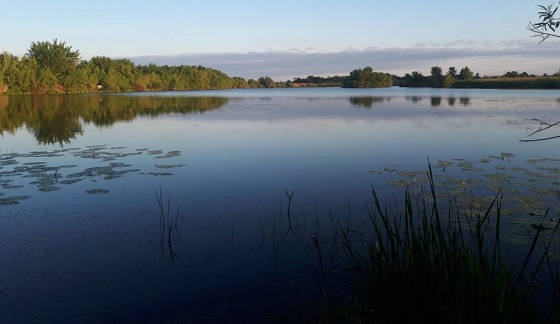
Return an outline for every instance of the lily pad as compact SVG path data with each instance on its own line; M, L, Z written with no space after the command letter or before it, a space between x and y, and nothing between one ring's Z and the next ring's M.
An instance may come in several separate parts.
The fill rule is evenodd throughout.
M167 165L161 164L156 164L155 167L159 169L166 169L179 168L185 166L185 164L171 164Z
M31 197L29 196L14 196L10 197L0 198L0 206L6 206L19 204L19 201L23 200L28 199Z
M97 188L95 189L91 189L86 191L86 193L91 194L106 194L110 193L110 191L106 189L101 189Z

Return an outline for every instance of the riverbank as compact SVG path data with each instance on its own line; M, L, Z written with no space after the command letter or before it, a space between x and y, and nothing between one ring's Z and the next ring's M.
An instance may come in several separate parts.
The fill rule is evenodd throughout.
M560 77L522 77L520 78L490 78L467 80L461 80L457 81L453 84L453 88L462 88L485 89L560 89Z

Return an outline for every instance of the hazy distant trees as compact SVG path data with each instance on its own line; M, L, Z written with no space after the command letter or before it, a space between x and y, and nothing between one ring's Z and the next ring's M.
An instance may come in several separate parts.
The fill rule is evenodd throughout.
M438 66L435 66L431 68L431 74L432 82L435 87L441 87L443 84L443 79L442 68Z
M390 74L378 72L374 72L372 68L368 66L362 69L357 69L352 71L347 79L343 82L342 86L348 88L368 88L389 87L393 85L393 79Z
M457 71L455 67L449 67L448 72L447 74L454 78L456 77L457 73Z
M443 81L442 86L446 88L454 87L453 86L456 80L454 76L450 73L447 73L444 78Z
M275 83L270 77L266 76L267 77L262 77L258 79L258 84L263 88L272 88L276 87L276 85Z
M443 75L443 69L439 66L431 67L429 76L425 76L421 73L417 71L414 71L410 74L406 74L402 77L395 77L395 84L399 86L410 87L433 87L437 88L444 87L453 87L457 80L463 81L467 80L471 80L475 77L469 67L462 68L458 74L456 67L450 67L445 75Z
M469 80L473 79L473 73L466 65L465 67L461 69L458 78L461 80Z

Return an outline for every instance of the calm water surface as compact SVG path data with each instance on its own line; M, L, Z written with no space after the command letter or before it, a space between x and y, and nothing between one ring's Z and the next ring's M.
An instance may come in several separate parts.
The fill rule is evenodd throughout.
M245 321L254 318L276 318L292 311L321 294L315 271L316 260L307 239L331 218L345 218L350 210L358 225L372 185L386 198L399 194L404 186L422 182L429 157L446 190L491 196L496 186L505 185L511 223L521 222L549 207L557 214L560 139L526 143L518 141L560 135L560 126L526 137L541 127L560 120L560 91L535 91L414 89L273 89L97 95L0 97L0 322L89 322L212 321L229 318ZM178 258L171 258L166 233L163 254L156 192L171 198L172 222L180 209L170 243ZM295 191L293 202L297 235L287 234L285 190Z

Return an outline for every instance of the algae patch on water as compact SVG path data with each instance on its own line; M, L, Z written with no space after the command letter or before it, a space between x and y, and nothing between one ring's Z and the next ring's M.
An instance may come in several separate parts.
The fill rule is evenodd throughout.
M94 189L86 190L85 192L89 194L106 194L110 193L110 190L105 189L101 189L98 188Z
M163 164L156 164L155 167L159 169L168 169L184 167L186 165L184 164L171 164L167 165Z
M156 158L171 158L181 156L181 151L173 150L166 152L162 150L143 148L129 150L124 146L90 145L83 148L78 147L62 149L38 151L32 151L28 153L6 153L0 154L0 188L8 190L23 188L27 185L31 185L41 192L55 192L66 186L72 185L87 180L93 182L112 180L135 174L148 174L156 176L172 176L172 173L164 172L148 172L132 166L137 163L147 165L141 159ZM156 169L170 169L184 167L185 163L175 163L171 164L155 164ZM13 205L24 196L4 197L1 205ZM53 163L51 158L63 157L67 164L59 165ZM68 162L77 162L81 159L91 160L102 165L91 165L91 162L81 162L73 164ZM106 193L103 188L89 193ZM88 166L81 170L77 168L84 165Z
M0 206L6 206L19 204L19 201L28 199L31 197L29 196L14 196L10 197L0 198Z

